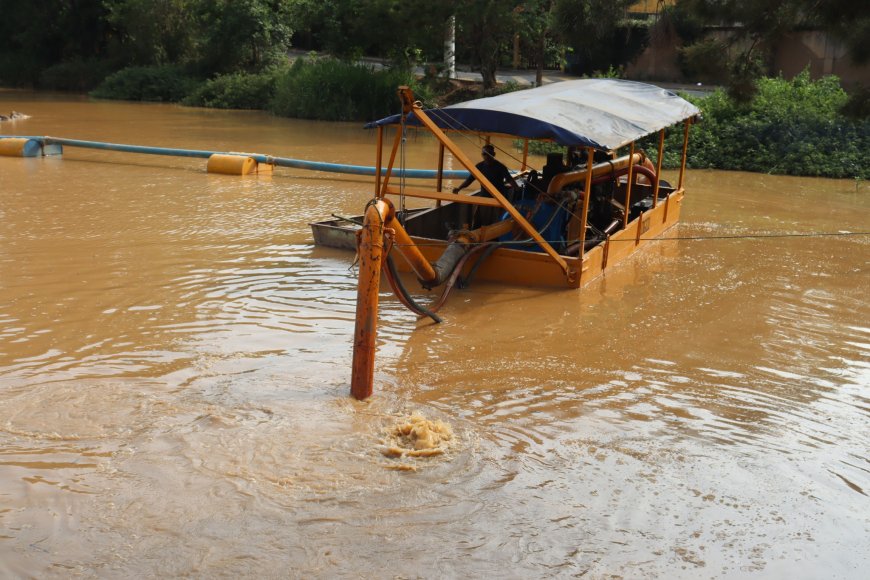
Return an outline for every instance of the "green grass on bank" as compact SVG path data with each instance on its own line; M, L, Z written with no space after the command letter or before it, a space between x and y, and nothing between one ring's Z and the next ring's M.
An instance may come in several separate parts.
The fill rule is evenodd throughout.
M258 109L270 111L279 116L336 121L369 121L394 113L397 106L396 88L401 85L415 86L415 90L428 97L428 90L418 84L412 72L389 69L377 70L365 65L348 63L328 58L297 59L293 64L256 73L232 73L205 80L186 77L179 68L171 66L126 68L108 77L91 95L98 98L130 100L177 102L191 106L231 109Z

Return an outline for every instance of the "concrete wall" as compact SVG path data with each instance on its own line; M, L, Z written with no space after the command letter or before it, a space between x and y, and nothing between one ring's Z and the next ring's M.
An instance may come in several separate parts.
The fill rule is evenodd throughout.
M812 79L832 74L838 76L846 87L856 84L870 87L870 65L856 66L850 60L842 44L820 31L799 31L789 35L779 43L774 54L773 73L781 72L785 78L792 78L809 66ZM688 79L683 77L677 65L677 50L681 45L681 41L674 32L663 27L658 27L652 31L650 44L640 56L626 67L626 76L640 80L654 80L670 82L694 82L694 79ZM722 37L728 34L727 30L718 29L708 34Z
M683 45L681 40L670 27L662 26L656 26L650 32L651 36L649 44L637 59L626 66L626 76L630 79L663 81L668 82L686 82L677 64L678 48Z
M858 67L851 62L842 44L820 31L804 31L790 34L778 45L773 64L788 79L801 72L809 65L812 78L833 74L839 77L845 86L856 84L870 86L870 64Z

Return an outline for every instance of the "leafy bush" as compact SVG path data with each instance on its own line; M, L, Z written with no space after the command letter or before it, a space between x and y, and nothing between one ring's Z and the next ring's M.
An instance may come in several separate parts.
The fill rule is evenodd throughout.
M683 96L701 108L702 121L694 125L690 133L687 166L691 168L707 168L780 174L837 178L870 178L870 170L866 162L866 152L870 150L870 118L850 119L841 112L849 97L842 89L837 78L832 76L812 81L806 71L793 79L767 78L757 81L757 95L746 105L732 99L724 89L702 97ZM664 168L679 168L683 139L683 125L677 125L666 130ZM658 148L658 134L653 134L639 141L638 145L655 161ZM541 154L565 149L550 143L533 143L529 144L531 152Z
M75 91L82 92L90 90L99 85L111 72L110 66L107 62L98 60L73 60L54 65L41 72L39 79L39 87L43 89L65 91Z
M274 95L277 71L271 71L257 74L236 73L218 76L205 82L193 90L183 101L185 105L229 109L268 109Z
M870 120L850 120L839 112L849 98L832 75L812 82L807 70L790 81L779 78L759 79L755 96L747 105L740 105L721 91L696 101L705 120L693 129L690 139L688 162L690 167L705 167L781 174L843 178L851 177L868 178L870 174L865 158L870 146Z
M870 118L870 87L857 87L849 97L846 103L841 107L840 112L848 118L857 119L866 119Z
M333 59L323 59L313 60L299 59L278 78L271 110L277 115L290 117L342 121L369 121L397 112L398 104L396 93L398 85L409 85L421 91L416 97L425 102L432 97L415 85L416 80L411 72L391 69L375 70L362 64L351 64Z
M131 67L123 69L111 75L102 82L99 87L90 93L94 97L100 98L126 100L157 101L176 102L181 101L196 84L196 81L186 76L180 67L169 65L149 67Z
M711 38L681 47L677 49L679 67L684 77L706 83L718 83L728 78L728 66L727 47L723 42Z
M0 51L0 86L4 87L31 88L38 83L39 72L44 66L41 60L32 54L14 54L11 52Z

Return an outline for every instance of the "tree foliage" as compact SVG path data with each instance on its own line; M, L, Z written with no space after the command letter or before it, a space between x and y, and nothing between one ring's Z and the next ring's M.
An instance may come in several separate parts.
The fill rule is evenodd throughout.
M190 31L196 28L196 17L197 0L107 0L103 3L107 11L107 22L112 26L117 44L117 56L127 65L145 66L183 63L193 57L193 51L196 41Z
M205 75L236 71L258 71L284 59L293 31L290 9L301 0L42 0L38 2L23 0L0 0L0 85L37 85L43 70L64 63L84 63L97 59L107 64L107 73L128 66L147 66L178 65Z
M535 64L540 82L544 64L568 54L571 73L587 74L617 69L636 55L648 38L646 24L625 19L632 0L361 0L39 0L0 0L0 85L86 89L109 74L126 67L177 66L187 75L205 79L240 73L244 79L284 62L293 37L306 49L322 50L350 62L365 56L379 57L400 68L443 61L446 23L455 17L456 60L482 73L486 90L494 88L496 70L509 64L516 46L522 62ZM682 53L685 69L702 78L727 75L734 96L750 99L758 76L772 73L770 56L779 38L803 27L825 30L842 41L855 63L870 62L870 14L865 3L852 0L679 0L664 15L686 44ZM718 24L731 30L730 36L711 37L705 33ZM228 88L238 83L225 80L215 86Z
M102 0L43 0L36 2L21 0L0 0L0 84L11 86L31 85L36 84L42 71L51 66L70 60L86 60L96 58L106 58L110 35Z
M221 73L237 71L255 72L282 61L290 47L292 34L291 17L294 1L287 0L199 0L200 50L197 61L203 71L209 73Z
M461 10L457 14L457 42L465 48L465 53L470 64L481 73L485 91L493 89L496 83L496 74L502 55L509 49L517 23L516 3L512 0L465 0L460 3Z
M275 114L283 116L341 121L365 120L370 121L394 113L397 105L396 86L415 84L414 74L399 69L374 70L364 65L326 58L322 59L299 59L279 75L271 108ZM426 100L426 95L416 94L420 98Z
M302 31L300 35L310 47L325 50L335 57L344 60L360 59L363 55L388 58L394 65L406 68L423 60L440 58L446 22L457 4L456 0L445 0L438 2L418 0L296 0L292 11L294 20Z
M747 102L739 102L720 89L705 97L687 97L701 109L702 121L693 127L689 142L688 167L746 171L803 176L869 179L870 175L865 159L870 146L870 118L852 119L842 113L848 98L837 77L831 76L813 81L806 70L791 80L775 77L758 80L758 92ZM680 128L668 132L664 167L677 167L683 135ZM654 135L642 146L655 157L658 141Z
M612 65L621 63L615 62L614 55L610 48L614 45L619 29L618 25L624 20L626 10L634 0L555 0L552 17L555 33L562 42L573 50L577 72L589 74L597 70L607 70Z

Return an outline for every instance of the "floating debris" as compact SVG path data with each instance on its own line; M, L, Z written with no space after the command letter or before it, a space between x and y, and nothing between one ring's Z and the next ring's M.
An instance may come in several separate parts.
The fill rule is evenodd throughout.
M30 118L30 116L13 110L9 116L0 114L0 121L11 121Z

